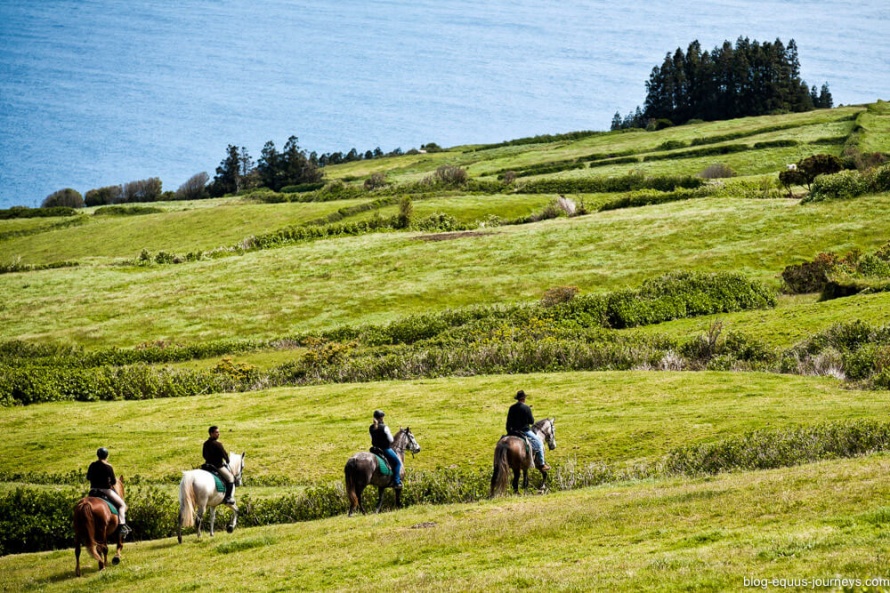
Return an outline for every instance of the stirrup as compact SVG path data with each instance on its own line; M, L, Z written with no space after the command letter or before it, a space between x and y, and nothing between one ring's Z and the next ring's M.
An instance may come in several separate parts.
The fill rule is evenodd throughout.
M539 466L536 468L540 471L550 471L552 467L545 463L545 464Z
M222 501L222 504L231 505L235 505L236 503L234 499L235 498L227 498Z
M119 527L120 535L124 538L125 538L133 532L132 528L128 526L130 525L125 524L120 524Z

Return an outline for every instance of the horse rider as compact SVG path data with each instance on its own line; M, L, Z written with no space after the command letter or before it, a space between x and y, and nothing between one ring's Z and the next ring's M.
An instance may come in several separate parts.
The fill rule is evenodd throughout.
M376 409L373 413L373 423L369 428L371 438L373 447L379 448L390 463L392 467L394 476L393 481L393 488L398 490L402 488L401 475L402 465L402 461L392 448L392 444L394 439L389 428L384 422L385 412Z
M208 428L209 438L203 443L203 456L205 463L215 468L225 486L225 494L222 504L235 505L234 494L234 476L229 466L229 456L223 444L218 440L220 433L218 427L214 425Z
M121 535L125 537L131 532L131 528L126 524L126 512L128 508L121 496L112 488L117 482L113 468L107 460L109 453L108 449L104 447L100 447L97 451L97 455L98 459L89 465L87 473L87 478L90 483L90 489L99 491L114 503L118 507L119 521L119 527Z
M509 409L506 424L506 429L508 434L518 433L526 437L531 443L534 455L536 468L542 471L548 471L552 468L546 464L544 457L544 448L542 440L530 429L535 422L532 412L531 407L526 404L526 395L523 390L519 390L514 398L516 401Z

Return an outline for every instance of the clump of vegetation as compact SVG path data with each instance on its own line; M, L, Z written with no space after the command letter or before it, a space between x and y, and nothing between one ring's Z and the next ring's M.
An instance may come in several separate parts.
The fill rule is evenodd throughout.
M813 261L787 266L782 274L785 292L795 294L821 292L823 300L856 294L864 291L877 292L890 290L890 242L872 253L864 255L856 249L842 256L830 252L818 254Z
M869 193L876 193L890 191L890 165L885 165L875 169L870 169L862 171L852 170L842 171L835 174L822 175L814 179L810 194L801 202L816 202L830 200L854 198Z
M82 195L77 191L71 188L65 188L52 193L45 198L41 204L41 208L83 208L85 205Z
M731 178L736 176L735 171L728 165L721 163L716 163L709 166L702 171L699 176L705 179L716 179Z
M796 185L801 186L806 186L810 191L811 185L816 178L821 175L830 175L838 172L843 169L843 165L839 158L832 155L824 154L818 154L802 159L797 163L790 166L779 174L779 180L783 184L790 194L792 186Z

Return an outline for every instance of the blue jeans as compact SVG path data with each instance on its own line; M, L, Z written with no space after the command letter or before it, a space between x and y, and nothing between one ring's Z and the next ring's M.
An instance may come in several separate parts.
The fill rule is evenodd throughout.
M401 486L401 474L402 464L401 460L392 448L383 450L384 454L389 461L392 467L394 475L393 482L393 486Z
M544 454L544 448L542 440L530 429L522 432L530 441L534 455L535 461L535 465L538 467L545 465Z

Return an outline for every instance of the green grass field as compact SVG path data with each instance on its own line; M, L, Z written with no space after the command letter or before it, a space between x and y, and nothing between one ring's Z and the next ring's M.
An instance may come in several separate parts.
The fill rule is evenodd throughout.
M348 519L343 516L306 523L239 530L198 541L192 536L179 546L173 538L125 545L123 564L98 574L94 562L85 563L85 577L75 578L73 551L65 550L0 558L0 586L9 591L188 591L205 588L220 579L237 591L353 591L359 589L421 591L501 591L509 589L560 591L619 590L674 591L681 590L714 591L745 590L745 579L778 579L770 588L804 590L833 579L859 579L859 590L886 590L890 491L883 477L890 469L887 455L855 460L829 461L783 470L721 475L715 478L634 482L537 497L510 498L466 505L413 507L399 512ZM865 589L866 580L884 577L884 587ZM843 590L838 584L815 590Z
M0 264L77 261L77 267L0 274L0 339L126 349L156 340L193 345L212 340L269 339L398 320L409 315L475 306L536 303L549 288L572 285L589 294L632 288L669 271L739 272L778 291L784 267L813 260L821 252L875 251L890 240L890 192L806 205L788 198L759 199L739 192L636 208L595 211L621 194L566 194L589 207L591 214L519 225L481 226L491 216L512 220L542 211L558 194L445 192L419 196L413 203L415 220L445 212L475 231L458 235L393 231L323 239L174 265L134 265L140 251L184 253L233 247L249 237L311 222L379 196L337 201L266 204L239 197L154 205L164 212L135 216L94 216L91 208L73 222L65 218L0 220ZM890 514L887 452L766 471L736 472L702 478L670 476L459 505L418 506L374 516L245 529L177 546L173 540L144 541L126 546L124 563L99 575L89 560L85 578L74 579L72 550L0 556L0 589L11 591L197 590L226 574L225 587L239 591L312 590L501 591L507 589L701 591L745 590L745 579L852 579L887 578ZM719 441L757 430L780 430L838 421L888 418L888 392L863 390L836 378L753 372L662 372L637 370L477 376L295 387L144 401L62 402L0 408L0 430L9 445L0 459L2 475L83 472L99 445L108 446L118 474L163 482L162 491L173 497L172 477L198 464L208 424L219 424L228 449L248 452L245 493L257 500L341 482L345 459L366 447L371 410L384 408L392 426L410 426L424 450L406 464L418 473L450 468L487 473L514 391L525 389L537 417L556 417L558 447L547 456L557 470L594 463L619 468L656 464L677 447ZM463 166L473 178L492 179L496 172L599 154L631 152L639 158L712 146L745 144L743 153L587 167L538 177L561 179L595 176L697 174L713 163L727 164L739 175L729 185L774 180L787 164L819 152L841 155L846 141L864 151L890 152L887 102L872 105L681 126L656 132L603 133L579 139L506 146L460 146L437 152L329 166L326 177L357 184L376 171L395 184L418 182L443 164ZM715 321L775 348L789 348L842 321L890 325L890 291L822 301L815 295L781 295L775 308L689 318L621 331L630 334L690 337L705 334ZM306 350L293 345L234 355L231 360L267 368L299 358ZM348 223L398 214L398 205L348 216ZM219 357L176 363L177 368L213 368ZM795 140L795 146L753 148L755 143ZM0 482L0 496L22 484Z

